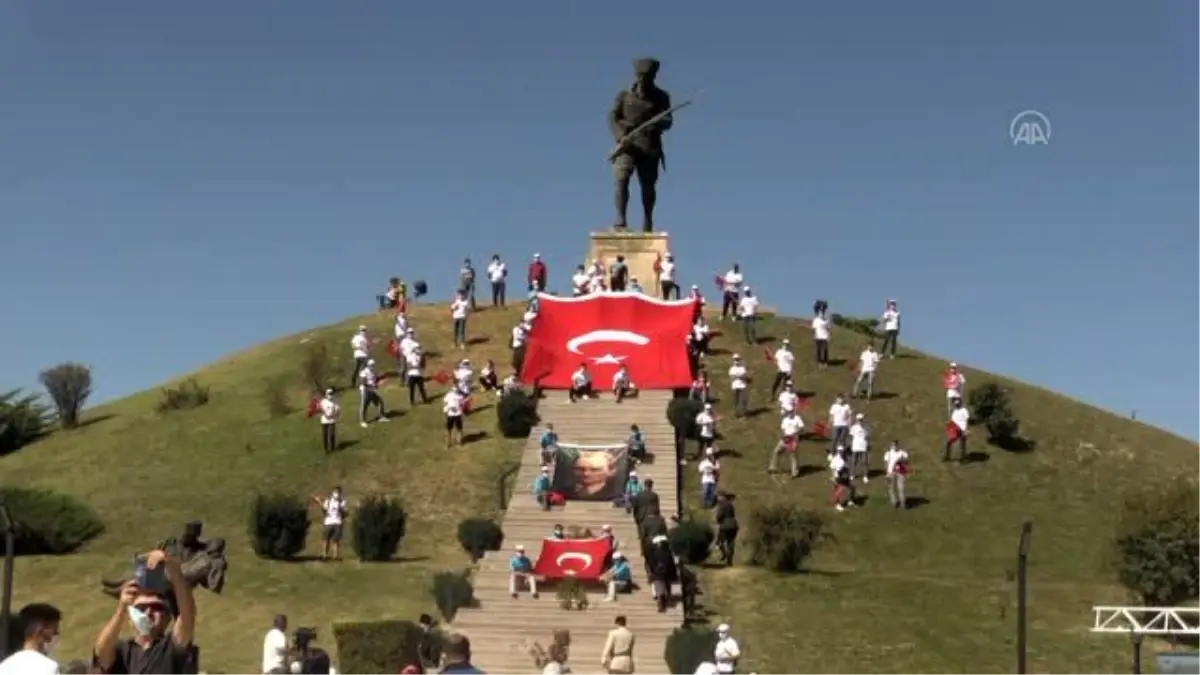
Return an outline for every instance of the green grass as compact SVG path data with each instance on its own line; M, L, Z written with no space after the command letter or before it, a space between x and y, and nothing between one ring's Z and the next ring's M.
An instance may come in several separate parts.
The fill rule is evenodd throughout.
M410 619L435 609L427 588L435 572L468 564L453 534L461 518L497 513L497 481L503 466L519 457L522 442L499 438L491 405L468 418L466 432L487 431L488 437L449 452L445 449L439 402L411 411L398 380L384 386L384 398L404 416L363 430L356 424L357 393L344 393L341 439L354 444L331 457L323 455L318 424L303 414L309 395L301 381L300 364L308 343L325 342L338 365L337 382L344 386L350 371L348 341L359 323L368 323L373 335L385 337L374 354L382 367L394 364L382 347L391 334L391 313L350 320L254 348L193 373L200 383L211 388L212 400L203 407L161 415L154 412L160 388L86 411L83 429L57 433L0 461L0 482L6 485L45 487L75 495L95 507L108 529L77 555L18 559L14 606L35 600L54 603L65 611L61 658L87 657L94 635L115 607L99 590L100 576L127 574L132 555L179 531L186 520L203 519L206 536L227 538L231 571L221 597L199 590L199 638L206 671L259 672L262 635L275 614L287 613L293 626L317 626L320 645L333 652L331 623L343 620ZM257 490L322 494L340 483L352 502L371 491L401 496L409 512L408 533L401 545L400 562L361 564L353 557L349 529L344 544L347 560L341 564L268 562L254 557L247 534L248 506ZM410 314L426 349L444 355L430 360L429 374L448 367L462 355L452 348L446 307L419 307ZM494 358L504 373L510 359L505 337L517 313L488 311L473 316L468 336L491 338L466 352L475 361ZM264 383L277 376L293 382L289 398L296 411L284 418L270 419L263 399ZM320 521L314 509L307 554L319 554ZM429 394L439 398L445 387L431 381Z
M1011 672L1015 669L1016 549L1023 520L1035 523L1029 567L1029 665L1031 672L1118 672L1128 668L1129 648L1126 637L1090 634L1093 604L1140 604L1117 585L1109 563L1116 514L1126 492L1181 475L1195 476L1200 468L1197 444L1053 393L965 367L970 389L992 380L1009 389L1025 436L1037 442L1033 452L1013 453L985 445L981 428L972 437L973 450L986 453L986 461L962 465L941 462L945 403L940 381L946 362L908 350L881 365L875 390L895 395L866 404L854 400L856 411L866 411L877 449L873 461L878 469L882 446L898 438L914 459L908 492L929 502L903 513L889 508L883 479L859 488L869 501L859 509L840 513L830 507L828 473L823 467L825 443L805 441L800 451L805 464L822 465L822 471L794 480L764 473L778 430L778 410L766 392L775 371L760 347L748 347L737 330L730 328L713 346L744 354L755 377L750 405L770 405L770 411L744 422L733 419L728 392L729 353L709 359L726 443L719 448L737 453L722 460L722 488L733 491L743 526L756 505L777 502L795 503L826 513L835 541L825 544L810 562L811 573L785 577L742 565L702 572L703 603L733 626L746 654L744 670L762 672ZM849 391L855 375L848 364L818 373L811 351L811 333L804 323L768 318L759 335L791 337L797 356L797 389L815 392L809 409L801 413L807 425L825 420L835 394ZM854 364L867 338L838 329L831 340L831 358ZM699 484L694 469L685 472L685 499L692 509L698 506Z
M107 532L76 555L19 559L15 605L35 600L55 603L66 611L61 657L86 656L93 636L114 606L99 590L99 577L127 572L131 555L178 531L186 520L203 518L207 535L227 538L232 569L223 596L200 592L199 638L208 671L251 672L258 670L262 635L275 613L288 613L293 626L317 626L322 647L332 650L332 622L407 617L434 610L427 588L434 572L467 565L453 532L462 517L495 514L497 479L504 465L519 456L522 442L497 438L493 408L469 419L467 431L486 430L490 436L460 450L444 450L438 407L430 406L366 430L344 423L340 435L357 443L327 459L315 423L302 414L308 397L299 380L300 361L309 342L325 341L348 377L347 344L359 318L250 349L193 374L212 390L212 402L198 409L157 415L158 388L86 412L84 429L59 433L0 461L0 483L56 489L85 499L105 520ZM992 379L1009 388L1025 435L1038 443L1033 453L1013 454L973 441L989 460L963 466L940 463L944 401L940 385L944 361L905 351L905 357L883 362L876 389L896 396L873 402L867 411L877 443L898 437L915 458L909 493L930 502L902 514L887 508L882 480L867 486L868 503L856 511L838 514L829 507L826 471L795 480L767 476L764 469L778 429L774 407L754 420L735 422L727 403L728 354L712 359L727 450L739 453L722 460L722 486L736 492L743 522L756 504L785 500L827 512L835 539L812 558L812 573L786 577L743 566L703 571L704 604L733 625L746 650L745 669L761 672L1000 672L1014 669L1015 583L1010 579L1020 523L1035 521L1030 571L1030 671L1113 672L1128 667L1127 639L1089 634L1092 604L1128 602L1107 563L1115 513L1125 491L1200 469L1196 444L1042 390L965 368L972 388ZM253 556L246 533L248 505L257 489L321 493L339 482L352 499L376 491L401 496L411 513L399 563L268 563ZM836 392L848 389L854 374L844 365L818 374L813 367L807 327L787 319L766 319L762 334L792 337L797 353L798 387L817 393L804 417L809 426L823 416ZM467 352L476 361L491 357L507 368L506 336L516 313L484 311L472 318L471 336L491 338ZM427 307L411 313L427 347L445 355L431 362L430 374L454 361L445 307ZM755 373L752 404L765 406L772 365L733 330L713 346L743 351ZM271 420L262 399L263 383L278 376L293 378L292 415ZM835 330L832 357L855 361L864 338ZM375 335L390 336L390 314L365 318ZM406 393L395 384L384 389L387 402L406 411ZM824 445L806 441L801 451L808 464L820 464ZM686 473L685 497L694 507L699 490L692 465ZM352 418L356 395L345 396L346 417ZM314 527L307 553L317 553L319 535ZM379 346L380 365L392 364Z

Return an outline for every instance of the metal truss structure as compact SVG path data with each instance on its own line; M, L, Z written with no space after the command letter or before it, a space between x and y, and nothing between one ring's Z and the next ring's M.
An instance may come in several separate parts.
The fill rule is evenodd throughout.
M1111 633L1131 635L1200 635L1200 607L1150 607L1128 606L1093 606L1094 618L1093 633Z

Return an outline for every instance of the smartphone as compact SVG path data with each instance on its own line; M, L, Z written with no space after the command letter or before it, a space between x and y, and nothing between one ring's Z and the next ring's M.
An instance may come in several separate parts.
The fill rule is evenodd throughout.
M166 593L168 584L165 573L165 566L161 564L154 568L148 567L146 555L138 555L134 557L133 568L133 578L140 590L153 593Z

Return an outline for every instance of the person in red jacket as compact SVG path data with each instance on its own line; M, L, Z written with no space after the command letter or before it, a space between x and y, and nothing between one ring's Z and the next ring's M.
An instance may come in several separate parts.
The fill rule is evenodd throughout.
M535 253L533 259L528 268L527 280L529 285L529 289L535 291L546 291L547 269L545 264L541 259L540 254Z

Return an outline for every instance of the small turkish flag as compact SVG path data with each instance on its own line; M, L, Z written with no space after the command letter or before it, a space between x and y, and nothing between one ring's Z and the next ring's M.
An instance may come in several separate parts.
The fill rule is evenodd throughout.
M952 421L947 421L945 429L947 440L951 441L955 441L963 436L963 431L959 426Z
M798 410L805 410L809 408L811 404L811 397L798 397L797 400L796 406Z
M763 347L763 354L765 359L769 361L774 361L774 356L768 347Z
M472 399L469 397L463 400L462 409L465 414L469 414L471 410L472 406Z
M445 371L439 371L432 376L432 380L433 379L440 384L444 385L448 383L452 380L451 374Z
M724 291L724 278L720 275L714 275L714 283L719 291Z
M657 274L661 273L662 269L662 258L661 254L657 254L656 257L653 268L653 271Z
M398 358L400 356L400 352L399 343L394 339L389 341L386 349L387 353L393 356Z
M814 424L812 432L813 435L820 438L827 438L828 429L824 422L818 422Z
M789 437L784 440L784 446L786 450L790 453L794 453L797 448L797 439L794 437Z
M320 410L320 403L321 399L318 397L313 397L310 401L306 409L306 416L309 418L316 416Z
M838 504L842 502L844 497L845 491L845 487L841 485L835 485L832 492L831 501L832 504Z
M407 308L408 299L404 297L399 303L397 307L397 315L405 313Z

